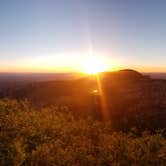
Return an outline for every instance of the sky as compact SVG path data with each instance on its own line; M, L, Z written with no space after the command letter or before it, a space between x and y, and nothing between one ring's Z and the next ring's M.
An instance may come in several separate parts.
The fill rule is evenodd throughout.
M79 70L84 60L88 59L89 55L93 55L112 69L119 68L130 68L137 69L141 71L149 71L166 72L166 0L0 0L0 72L63 72Z

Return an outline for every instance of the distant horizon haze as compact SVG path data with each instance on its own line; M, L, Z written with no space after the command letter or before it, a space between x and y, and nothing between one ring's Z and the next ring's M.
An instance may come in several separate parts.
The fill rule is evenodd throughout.
M0 69L0 74L6 73L9 74L7 73L11 74L9 73L18 74L54 74L58 73L56 74L63 73L61 74L68 73L81 73L86 74L85 72L81 71L81 69L63 68L62 67L58 68L54 67L56 68L46 69L42 69L42 66L41 69L37 69L37 70L32 68L30 69L18 68L20 69L16 68L17 69L13 68L6 68L4 69L0 68L1 70ZM166 73L166 66L165 68L159 67L154 67L156 68L150 67L133 67L135 66L131 67L126 66L122 67L117 67L111 68L110 66L107 70L103 71L100 72L108 72L106 71L110 72L117 71L127 69L135 70L142 73Z

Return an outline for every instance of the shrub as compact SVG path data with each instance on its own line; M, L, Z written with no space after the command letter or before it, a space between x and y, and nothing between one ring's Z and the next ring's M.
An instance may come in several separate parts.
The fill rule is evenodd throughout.
M28 110L28 105L18 102L5 99L7 100L0 100L0 165L4 166L9 165L29 165L27 166L40 165L47 166L54 165L65 166L69 165L88 166L98 165L105 166L109 165L118 166L126 166L130 165L137 166L166 165L166 139L159 133L151 134L147 132L142 133L142 135L138 137L133 133L113 132L109 125L103 123L103 122L95 120L91 118L85 118L75 119L71 113L67 110L64 111L52 108L44 108L40 110Z

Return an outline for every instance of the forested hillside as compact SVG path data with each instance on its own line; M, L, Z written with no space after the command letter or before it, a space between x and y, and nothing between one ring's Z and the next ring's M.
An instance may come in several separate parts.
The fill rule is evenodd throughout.
M114 129L119 130L128 131L135 126L138 130L142 131L146 129L153 131L157 129L166 129L166 80L152 79L137 72L132 70L121 70L123 71L102 73L97 76L92 75L78 79L44 82L35 82L23 84L19 83L6 83L0 85L0 94L1 98L6 98L21 100L27 99L31 103L31 107L38 108L54 106L58 108L64 108L72 112L77 118L91 116L99 120L103 120L103 101L107 110L107 120L110 120Z

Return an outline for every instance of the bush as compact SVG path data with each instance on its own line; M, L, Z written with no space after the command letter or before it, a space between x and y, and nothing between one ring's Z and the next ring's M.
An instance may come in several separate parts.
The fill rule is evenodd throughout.
M4 166L9 165L26 165L30 166L37 165L49 166L54 165L62 166L71 165L86 166L101 165L105 166L109 165L120 166L126 166L130 165L137 166L166 165L166 140L161 133L150 134L147 132L142 133L142 135L138 137L133 133L113 132L109 125L91 118L86 118L75 119L71 113L67 110L64 111L52 108L44 108L40 110L28 110L29 106L24 102L19 103L16 101L6 100L0 100L0 165Z

